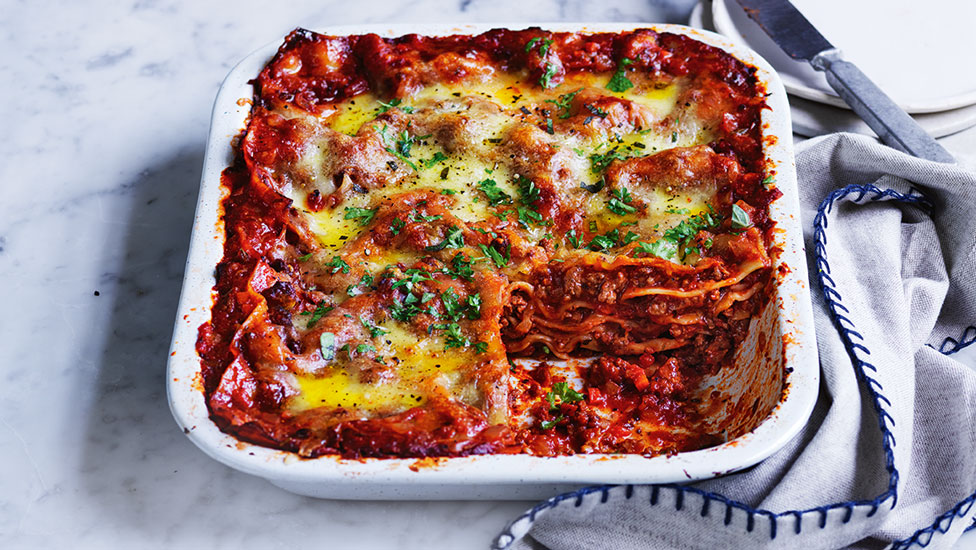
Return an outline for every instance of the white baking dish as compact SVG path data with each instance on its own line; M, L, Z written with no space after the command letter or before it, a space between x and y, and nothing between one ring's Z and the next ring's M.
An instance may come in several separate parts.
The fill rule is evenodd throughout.
M223 255L220 175L233 159L232 139L242 131L251 105L252 89L249 83L275 53L280 41L267 45L241 61L226 78L216 98L183 287L168 365L168 396L173 415L190 439L206 453L231 467L264 478L287 490L310 496L355 499L515 499L547 497L561 491L591 484L681 482L716 476L751 466L776 451L800 430L813 408L819 385L819 371L802 238L787 96L779 79L767 63L751 51L715 34L676 25L620 24L537 24L553 31L622 31L649 27L661 31L684 34L723 49L758 69L757 77L767 85L769 109L762 111L766 153L783 196L771 206L771 215L781 230L775 234L782 251L777 266L785 264L774 299L762 312L736 356L736 369L727 369L712 380L717 390L739 404L739 415L728 423L728 407L713 418L731 433L748 432L715 448L649 458L636 455L582 455L546 458L523 455L496 455L435 459L373 459L349 460L327 457L306 460L294 454L246 443L222 432L211 422L202 390L200 362L195 349L198 327L209 319L215 267ZM432 35L481 32L497 27L524 28L530 25L394 25L320 28L320 32L338 35L370 33L391 36L413 33ZM779 382L785 375L785 392ZM740 414L751 407L752 413Z

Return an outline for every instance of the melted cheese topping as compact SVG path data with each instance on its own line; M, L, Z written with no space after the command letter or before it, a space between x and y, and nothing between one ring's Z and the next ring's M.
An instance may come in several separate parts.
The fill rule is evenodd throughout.
M337 206L316 211L299 209L324 251L323 261L346 252L346 246L372 229L349 215L350 209L380 211L395 204L402 193L426 188L453 197L449 213L465 224L482 223L497 224L516 219L520 176L531 177L526 167L555 180L561 194L577 198L591 237L617 228L622 234L633 232L649 242L691 215L707 211L713 193L708 188L631 187L630 196L644 205L643 213L622 215L609 209L610 194L584 189L603 187L607 163L707 142L713 137L705 124L686 114L678 103L684 83L678 80L665 84L641 83L619 94L605 89L610 75L577 75L551 90L525 84L514 75L495 75L490 83L441 84L424 88L411 97L385 102L368 92L328 108L318 124L356 140L371 132L377 134L386 152L391 181L382 187L346 194ZM394 368L395 375L372 380L345 364L341 351L326 369L296 376L296 396L288 403L292 412L321 407L356 411L365 416L394 414L425 403L435 385L462 402L478 407L484 398L465 373L484 359L470 347L447 349L444 335L439 330L420 337L403 323L388 319L379 324L386 334L372 340L383 363ZM307 175L306 183L283 188L296 205L305 205L311 193L334 193L337 175L328 169L342 161L329 146L329 134L308 140L293 170ZM618 101L637 109L648 125L599 126L607 111L586 105L571 107L573 98L584 91L590 99ZM554 234L550 223L506 223L530 243L553 237L562 244L555 257L574 253L565 234ZM366 272L377 273L394 264L413 265L423 253L390 247L362 263ZM515 132L532 125L536 149L524 152L529 160L518 161L520 151L508 142ZM486 180L510 198L504 204L491 206L482 184ZM330 300L338 305L349 298L339 291ZM393 121L378 116L397 109ZM452 138L447 143L434 133L445 132ZM529 267L511 266L526 273ZM475 342L478 335L467 334Z

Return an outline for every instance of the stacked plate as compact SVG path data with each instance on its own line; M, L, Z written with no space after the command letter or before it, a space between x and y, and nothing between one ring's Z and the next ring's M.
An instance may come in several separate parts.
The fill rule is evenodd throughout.
M956 0L891 0L883 1L817 0L791 0L833 45L841 49L846 59L855 63L934 137L945 136L976 125L976 70L971 69L969 57L976 49L976 36L971 27L976 18L976 2ZM718 32L747 45L768 60L779 73L789 94L795 132L807 136L842 131L874 134L846 105L828 85L824 76L805 63L791 59L749 18L735 0L701 0L691 15L690 25Z

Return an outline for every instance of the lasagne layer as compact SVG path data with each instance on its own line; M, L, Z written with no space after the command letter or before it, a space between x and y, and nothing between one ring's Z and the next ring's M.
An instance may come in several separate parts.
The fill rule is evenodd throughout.
M701 427L699 381L730 365L735 346L768 296L770 276L768 204L778 195L764 174L759 116L765 97L750 68L723 52L684 36L642 30L626 33L561 33L494 30L477 36L379 38L375 35L335 37L295 30L256 80L252 110L234 165L224 172L225 255L218 267L211 321L201 326L198 342L204 385L213 420L239 438L312 457L327 454L355 457L453 456L483 453L564 454L586 452L657 454L699 448L724 438Z

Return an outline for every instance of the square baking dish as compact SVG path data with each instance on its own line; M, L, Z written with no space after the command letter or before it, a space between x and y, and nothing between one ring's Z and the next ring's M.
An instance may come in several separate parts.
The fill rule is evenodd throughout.
M388 38L410 33L426 35L475 34L499 27L518 28L537 26L554 31L583 32L618 32L644 28L684 35L722 49L757 69L756 76L769 93L762 117L764 151L777 188L784 194L770 206L770 217L777 222L773 245L783 250L774 261L775 292L752 323L749 334L735 355L735 369L724 369L704 382L707 391L724 402L710 421L738 437L714 447L666 456L583 454L570 456L490 455L428 459L343 459L327 456L307 460L295 454L244 442L220 431L209 417L196 349L198 327L209 319L216 268L223 255L222 201L227 191L221 186L221 172L234 161L234 141L246 124L253 94L250 82L276 53L280 40L266 46L246 57L228 74L216 98L182 291L168 365L167 385L169 402L176 421L194 444L213 458L233 468L263 478L288 491L315 497L354 499L539 499L586 485L600 484L686 482L722 475L754 465L787 443L806 423L818 395L819 369L802 236L787 95L780 80L768 63L751 51L713 33L676 25L539 23L535 25L375 25L324 28L317 31L334 35L375 33Z

